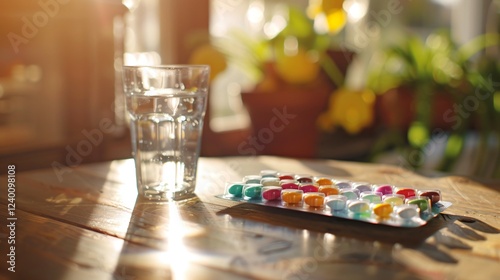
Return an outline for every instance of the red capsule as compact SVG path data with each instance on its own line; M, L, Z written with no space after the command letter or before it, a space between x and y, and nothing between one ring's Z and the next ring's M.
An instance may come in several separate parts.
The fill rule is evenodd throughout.
M418 194L421 196L426 197L430 199L432 206L441 200L441 196L439 192L437 191L423 191Z
M295 178L294 179L294 174L290 173L280 173L278 176L279 179L282 180L294 180Z
M415 197L416 195L416 191L414 189L408 188L404 188L402 189L398 189L396 193L396 194L400 194L405 196L405 198Z

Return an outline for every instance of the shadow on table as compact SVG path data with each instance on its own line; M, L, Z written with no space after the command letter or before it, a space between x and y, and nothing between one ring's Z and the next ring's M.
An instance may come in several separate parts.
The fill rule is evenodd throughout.
M376 225L364 222L314 214L278 208L272 208L260 205L245 203L221 210L218 214L227 214L234 217L249 219L281 226L305 229L317 232L331 233L336 236L361 240L382 242L388 244L400 244L405 247L415 249L437 261L448 263L457 263L456 259L441 249L439 245L443 245L448 248L470 250L470 246L463 242L459 238L474 241L479 241L487 239L482 233L493 234L499 234L500 230L474 218L447 214L440 214L423 226L415 228L405 228L382 225ZM435 242L427 241L430 236L434 237Z

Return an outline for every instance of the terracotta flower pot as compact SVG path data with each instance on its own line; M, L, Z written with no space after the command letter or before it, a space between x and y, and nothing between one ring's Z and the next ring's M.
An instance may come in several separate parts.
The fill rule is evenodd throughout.
M317 156L318 144L321 133L318 129L316 123L319 115L327 109L329 96L336 87L324 72L320 72L315 80L309 84L292 85L285 82L278 76L274 63L267 63L265 67L265 79L251 92L245 92L241 94L242 100L248 111L252 125L252 134L248 141L241 144L239 150L241 154L261 154L303 158L312 158ZM327 53L337 65L344 76L354 55L352 52L332 51Z
M247 154L261 154L294 157L305 158L311 158L316 156L316 152L319 136L319 132L316 125L316 121L319 115L326 110L329 95L329 91L322 90L312 91L285 91L287 89L271 93L265 92L254 92L242 93L242 100L247 109L251 119L252 125L252 131L251 136L245 145L240 145L240 152Z
M399 87L390 90L381 95L378 96L376 106L377 117L382 124L388 127L404 130L408 129L410 125L416 118L416 108L415 93L413 89L408 87ZM446 93L438 92L434 94L431 106L431 124L432 128L438 128L446 130L451 129L453 125L449 118L448 113L453 112L454 108L454 100Z

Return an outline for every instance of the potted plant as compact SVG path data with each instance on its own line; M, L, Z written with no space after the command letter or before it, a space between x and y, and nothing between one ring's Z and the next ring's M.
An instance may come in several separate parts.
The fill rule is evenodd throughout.
M484 58L476 59L486 47L497 45L499 41L499 34L487 34L480 36L461 46L454 43L447 31L438 31L429 35L424 42L419 36L404 37L404 42L383 48L371 64L377 66L371 70L367 85L378 94L376 110L377 117L387 130L386 136L379 139L376 153L390 146L402 148L409 165L416 168L421 166L427 153L426 149L432 141L433 134L445 135L446 141L443 157L437 169L448 171L452 168L464 147L465 135L473 126L478 129L482 139L488 134L492 126L498 126L498 117L491 118L485 117L498 115L493 106L494 93L481 95L482 100L475 100L477 93L481 91L494 92L492 75L498 75L491 69L498 69L498 65L486 67L477 64Z
M286 26L273 37L264 39L252 38L241 32L234 32L219 46L228 56L228 60L244 69L249 76L254 78L255 86L242 92L241 96L250 116L253 132L249 142L241 151L245 153L266 154L306 158L315 157L319 132L316 125L317 117L326 110L331 92L342 85L347 68L354 53L334 49L332 40L335 36L330 33L319 33L314 29L313 19L297 7L288 6ZM335 33L342 28L337 24ZM343 11L341 5L336 11ZM346 18L339 18L341 22Z

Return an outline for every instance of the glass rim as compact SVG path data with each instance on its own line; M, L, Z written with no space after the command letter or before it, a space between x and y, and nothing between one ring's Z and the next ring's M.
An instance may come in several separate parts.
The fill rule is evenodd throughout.
M137 69L142 69L146 68L153 69L166 70L183 69L187 69L191 68L196 69L210 69L210 66L206 64L159 64L157 65L122 65L123 69L128 69L132 70Z

